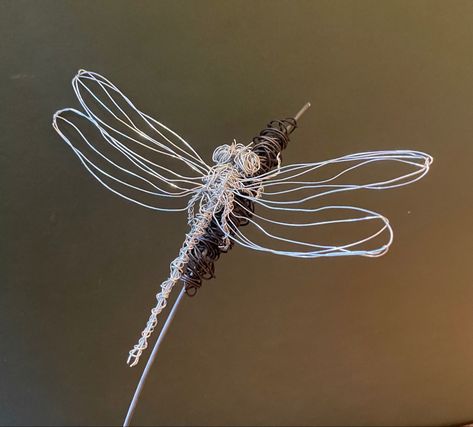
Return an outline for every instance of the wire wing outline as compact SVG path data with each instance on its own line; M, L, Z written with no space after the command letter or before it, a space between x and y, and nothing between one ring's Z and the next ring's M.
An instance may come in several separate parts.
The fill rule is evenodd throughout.
M299 258L313 258L327 256L357 256L378 257L387 252L393 240L393 231L388 219L381 214L365 208L347 205L332 205L313 207L307 207L308 202L333 194L363 189L372 190L380 190L400 187L414 182L426 175L433 160L430 155L419 151L407 150L388 150L352 154L321 162L288 165L261 176L261 181L247 180L246 188L255 191L263 184L263 194L255 196L239 191L238 196L243 197L254 203L256 208L249 221L260 233L275 240L301 247L307 250L282 250L264 246L255 242L248 237L246 229L231 227L232 234L230 237L238 244L255 250ZM313 227L352 223L361 221L377 221L381 224L377 230L363 238L343 244L318 244L286 238L269 232L263 224L274 224L285 227ZM337 184L338 180L351 172L377 162L387 162L402 163L413 169L394 178L363 184ZM297 212L316 214L326 211L344 211L357 216L347 218L310 222L296 222L279 221L258 213L258 206L277 212ZM347 165L341 171L325 179L300 181L304 177L310 178L313 174L331 165ZM383 234L388 234L385 243L371 249L364 249L363 245ZM295 195L302 190L322 190L308 196L300 198L295 197L289 200L277 199L281 196ZM235 202L249 213L249 209L236 199Z
M72 86L83 111L72 108L67 108L57 111L53 118L53 127L61 137L70 147L93 177L112 192L132 202L151 209L161 211L183 211L187 209L188 199L201 188L203 178L211 168L186 141L176 133L152 117L142 112L110 81L97 73L80 70L72 80ZM141 154L138 149L148 151L163 161L168 160L180 166L184 165L189 172L183 175ZM154 198L187 199L185 205L180 208L155 206ZM98 132L98 139L96 143L91 142L83 131L86 125ZM109 154L99 147L99 143L112 150L115 155L119 156L120 162L113 160ZM62 126L66 126L79 137L79 141L74 141L63 131ZM80 141L89 153L79 147ZM144 202L146 198L153 200L153 203Z

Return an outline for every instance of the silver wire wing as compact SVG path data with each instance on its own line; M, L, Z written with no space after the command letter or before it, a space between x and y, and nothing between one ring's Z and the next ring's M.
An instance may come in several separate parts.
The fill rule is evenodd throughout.
M247 200L244 204L238 197L234 200L242 209L249 211L248 202L254 203L255 211L247 227L239 228L233 226L231 238L240 245L256 250L294 257L307 258L358 255L372 257L381 256L388 250L393 238L393 232L387 218L377 212L353 205L359 198L359 194L350 194L357 190L380 190L396 188L410 184L422 178L428 171L433 159L430 155L418 151L404 150L363 152L316 163L295 164L281 167L275 172L262 175L260 180L246 180L246 186L255 192L260 188L260 197L239 191L238 196ZM338 204L341 198L345 199L346 203ZM258 236L259 242L254 241L254 236ZM299 241L298 234L304 235Z
M82 107L83 111L72 108L66 108L55 112L53 120L53 127L78 157L87 170L103 185L116 194L128 200L148 208L161 211L186 211L189 198L202 186L202 179L211 168L184 139L161 123L141 111L111 82L101 75L81 69L72 81L74 91Z

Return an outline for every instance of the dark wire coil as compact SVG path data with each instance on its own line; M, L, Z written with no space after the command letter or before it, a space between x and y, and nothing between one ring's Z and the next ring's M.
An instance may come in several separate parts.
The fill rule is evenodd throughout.
M223 211L219 211L212 219L204 234L199 241L189 253L189 258L181 278L188 296L194 296L202 285L202 281L215 277L215 263L222 253L226 253L233 245L233 240L225 250L225 236L219 225ZM289 142L289 136L296 127L296 120L292 118L280 120L273 120L254 138L250 147L260 158L260 169L252 176L257 176L268 172L277 166L280 154L287 146ZM235 227L240 227L248 224L254 210L254 202L236 194L234 208L229 220Z

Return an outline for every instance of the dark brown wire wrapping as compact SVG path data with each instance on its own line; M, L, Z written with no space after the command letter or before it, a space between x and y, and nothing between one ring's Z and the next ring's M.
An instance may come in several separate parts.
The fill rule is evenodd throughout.
M202 285L202 281L215 277L215 263L219 258L221 253L227 252L233 245L233 240L227 249L223 249L225 244L224 234L220 226L221 210L212 219L203 236L190 252L188 261L181 279L185 287L187 295L194 296ZM296 120L292 118L280 120L272 120L259 135L254 138L250 147L260 158L260 168L254 176L263 174L278 166L278 156L287 146L289 142L289 136L296 127ZM236 194L234 208L229 220L236 227L247 225L254 211L254 202Z

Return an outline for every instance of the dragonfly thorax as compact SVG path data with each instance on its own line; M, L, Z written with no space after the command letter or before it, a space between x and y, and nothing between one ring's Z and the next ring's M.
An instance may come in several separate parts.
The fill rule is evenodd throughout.
M220 218L222 229L227 232L227 219L234 209L234 203L236 194L249 193L255 193L260 191L253 191L245 189L245 183L249 183L248 178L256 174L260 167L260 158L247 146L235 142L230 145L226 144L216 148L212 158L215 164L203 179L204 185L191 201L189 207L189 217L194 219L194 203L199 201L199 211L201 216L207 216L218 212L222 212Z
M216 148L213 154L212 158L215 164L203 179L204 185L200 192L204 204L213 208L222 204L228 203L228 198L232 196L234 190L243 190L245 178L254 175L260 167L260 160L257 154L253 152L245 145L234 142L231 145L225 144Z

